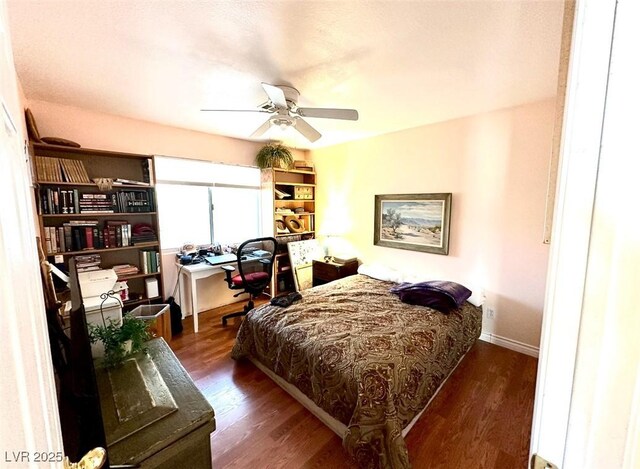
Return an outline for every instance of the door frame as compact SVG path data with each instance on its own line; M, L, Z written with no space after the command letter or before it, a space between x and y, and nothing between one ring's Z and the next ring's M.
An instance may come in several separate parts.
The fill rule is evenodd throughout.
M578 348L589 253L603 126L617 1L579 0L576 4L565 103L555 208L545 300L531 439L530 454L537 454L561 468L564 464Z

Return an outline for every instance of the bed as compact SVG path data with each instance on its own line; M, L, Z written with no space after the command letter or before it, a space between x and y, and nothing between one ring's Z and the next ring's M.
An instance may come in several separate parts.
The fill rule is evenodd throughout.
M266 304L251 311L241 325L232 353L234 359L248 358L313 412L343 439L343 446L359 467L410 468L404 437L439 388L480 335L482 314L481 309L468 303L446 315L429 308L402 303L389 289L397 284L378 280L359 274L304 291L302 299L285 308Z

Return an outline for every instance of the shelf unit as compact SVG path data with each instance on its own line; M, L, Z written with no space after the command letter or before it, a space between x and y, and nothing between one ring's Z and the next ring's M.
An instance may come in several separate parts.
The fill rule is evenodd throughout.
M68 268L69 258L80 255L99 254L101 258L100 268L108 268L120 264L136 265L141 270L137 274L122 276L117 280L127 282L130 300L124 302L124 310L127 311L138 305L160 302L164 296L160 257L158 214L156 210L156 199L153 155L146 155L33 143L31 149L34 180L34 193L38 214L39 229L43 247L50 262L61 264ZM73 175L69 176L63 165L57 177L43 177L42 161L41 157L81 161L89 179L99 178L120 179L142 182L146 184L113 183L111 189L102 192L95 182L73 182L80 180ZM95 198L106 204L114 198L122 197L122 201L112 207L113 212L83 213L80 202L86 203L96 193L102 198ZM146 241L136 242L133 238L133 228L140 224L148 225L155 233L157 241ZM159 295L147 299L145 291L145 279L157 278ZM141 259L145 257L154 261L147 273L143 272ZM51 244L49 249L46 239L55 236L57 249ZM122 234L129 231L129 242ZM114 238L105 240L112 233ZM55 213L64 211L76 213ZM64 242L59 239L65 237ZM154 271L157 264L158 271Z
M286 245L291 241L310 239L315 238L315 201L316 175L314 171L298 170L289 170L278 168L262 170L261 183L265 201L271 201L264 204L265 210L263 217L265 221L264 232L273 235L278 241L278 250L275 260L273 280L270 289L270 295L275 296L294 290L293 273L291 268ZM284 218L290 216L295 217L304 229L300 232L292 232L283 225ZM292 211L283 213L282 210ZM287 198L281 195L288 194ZM295 214L295 209L299 210Z

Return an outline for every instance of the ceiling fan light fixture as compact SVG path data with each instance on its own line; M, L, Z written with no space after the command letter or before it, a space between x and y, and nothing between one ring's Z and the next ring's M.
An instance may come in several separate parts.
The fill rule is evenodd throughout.
M270 121L272 125L277 126L283 131L287 129L288 127L295 126L295 121L293 118L286 116L278 115L271 117Z

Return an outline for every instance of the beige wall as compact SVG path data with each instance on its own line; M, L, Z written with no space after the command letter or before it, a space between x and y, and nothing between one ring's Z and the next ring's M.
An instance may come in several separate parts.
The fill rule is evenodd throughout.
M457 281L473 288L483 287L487 297L486 305L495 309L495 320L484 319L484 332L536 347L539 343L548 255L548 246L542 244L548 164L551 148L555 101L551 99L540 102L408 130L311 152L318 174L317 205L319 234L335 231L336 225L344 228L346 237L363 263L378 262L429 279L447 279ZM450 191L453 195L449 256L373 246L374 194L431 193Z
M262 143L249 141L178 128L102 113L31 99L28 104L34 115L41 136L54 136L76 141L84 147L108 150L191 158L235 164L252 165L256 154Z
M29 100L28 104L34 115L40 135L60 137L75 141L88 148L200 159L231 164L254 165L254 158L262 143L231 138L156 124L37 100ZM236 301L220 274L198 282L199 311L204 311L211 308ZM176 280L176 269L173 264L175 259L174 253L164 253L162 262L165 291L167 295L173 291ZM301 159L305 157L301 151L294 150L294 157ZM190 309L190 303L184 306Z

